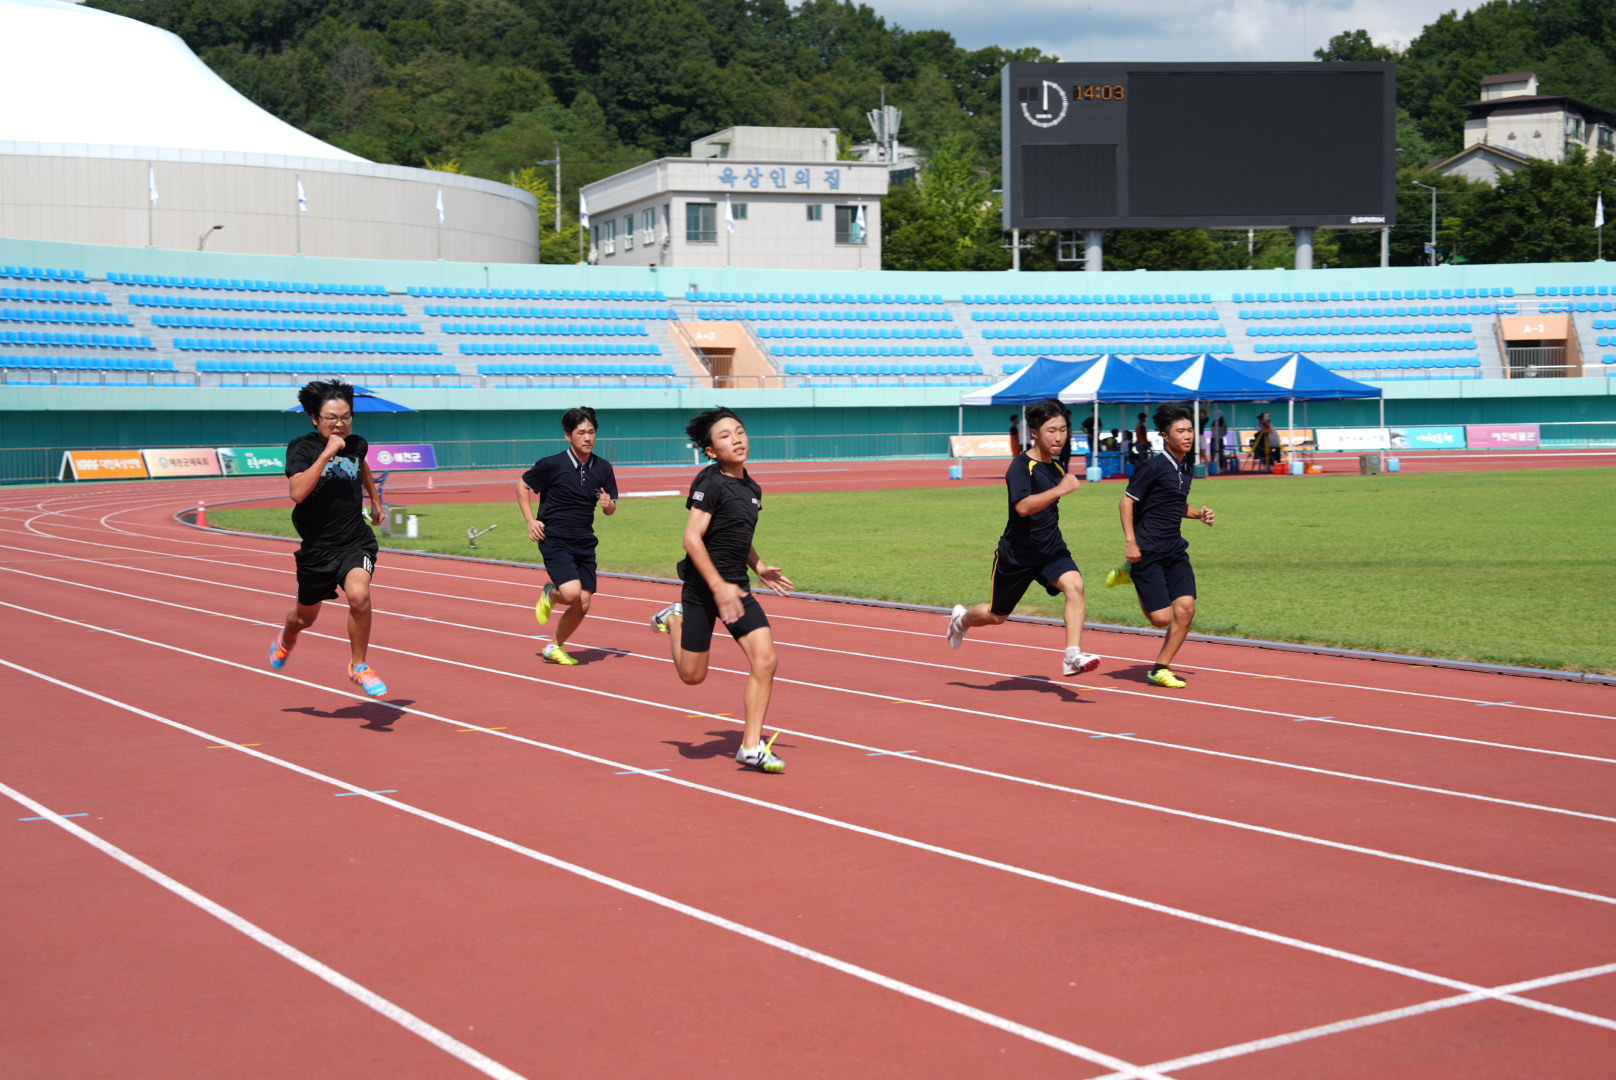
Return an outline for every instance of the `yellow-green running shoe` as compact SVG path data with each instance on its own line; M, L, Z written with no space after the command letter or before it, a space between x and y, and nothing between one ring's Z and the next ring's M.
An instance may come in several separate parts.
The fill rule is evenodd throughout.
M541 654L543 659L549 662L564 666L578 665L579 661L572 657L560 646L552 643L544 648Z
M553 592L554 588L553 584L545 584L541 596L535 607L535 612L538 623L542 626L548 622L554 606Z
M1105 583L1108 588L1113 588L1118 586L1132 583L1131 564L1125 563L1107 572Z
M1187 683L1172 672L1169 668L1159 667L1149 673L1147 677L1149 682L1158 686L1177 689L1186 687Z

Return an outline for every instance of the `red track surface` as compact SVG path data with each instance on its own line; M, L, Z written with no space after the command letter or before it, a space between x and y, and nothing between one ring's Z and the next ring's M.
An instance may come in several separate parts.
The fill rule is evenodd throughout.
M1031 1077L1608 1077L1616 1052L1616 696L1607 688L1191 643L1182 656L1189 690L1161 692L1142 681L1152 639L1091 633L1084 642L1107 659L1091 677L1061 679L1054 630L1014 623L947 650L937 615L765 598L782 651L771 726L790 769L778 778L737 770L740 651L720 640L707 685L682 687L647 619L671 589L608 580L578 638L578 668L541 665L531 612L538 571L383 554L372 659L393 690L376 703L345 682L342 609L330 609L279 674L263 661L292 589L290 544L196 531L171 521L175 509L285 491L278 481L207 481L0 492L0 667L4 883L0 893L6 1021L0 1076L286 1076ZM858 468L862 486L947 482L942 464ZM488 496L487 473L437 478L431 498ZM760 466L770 489L811 489L814 472ZM675 486L688 471L633 471L631 487Z

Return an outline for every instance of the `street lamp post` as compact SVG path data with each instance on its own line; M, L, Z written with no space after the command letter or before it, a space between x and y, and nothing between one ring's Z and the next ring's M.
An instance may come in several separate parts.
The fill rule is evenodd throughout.
M206 241L210 238L213 232L224 229L224 225L213 225L210 229L205 230L198 235L197 249L199 252L204 250Z
M1437 187L1416 181L1411 181L1417 186L1428 189L1431 193L1431 210L1430 241L1428 247L1430 255L1430 265L1434 268L1437 264L1436 228L1436 211Z
M559 144L556 144L556 158L537 161L536 166L555 166L555 179L554 183L555 195L555 230L559 233L562 225L561 178L561 156Z

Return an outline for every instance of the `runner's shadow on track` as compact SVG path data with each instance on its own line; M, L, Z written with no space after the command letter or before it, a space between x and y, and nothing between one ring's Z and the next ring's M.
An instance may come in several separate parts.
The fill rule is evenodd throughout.
M706 733L714 737L712 741L701 743L686 742L675 740L664 740L664 744L675 747L683 758L702 760L734 755L739 750L741 733L734 730L719 730Z
M1001 692L1033 691L1052 694L1067 702L1078 703L1085 700L1076 690L1056 682L1049 677L1028 675L1005 678L992 683L976 684L960 681L952 681L949 685L971 689Z
M391 732L393 723L404 714L402 710L413 704L413 699L400 699L390 702L380 701L376 702L358 703L333 710L326 710L308 706L283 709L288 713L299 713L314 717L329 719L352 719L363 720L362 729L387 732Z

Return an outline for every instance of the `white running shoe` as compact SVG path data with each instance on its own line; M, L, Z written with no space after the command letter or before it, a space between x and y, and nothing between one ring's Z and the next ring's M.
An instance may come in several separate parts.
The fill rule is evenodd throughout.
M1064 675L1073 676L1087 673L1095 669L1101 663L1101 656L1085 653L1078 649L1068 649L1065 654L1063 666Z
M946 635L949 646L956 649L961 647L967 628L963 626L962 620L967 611L965 605L954 605L948 624Z
M681 602L675 602L654 614L651 619L651 626L657 631L665 634L669 632L668 621L671 617L683 615Z

